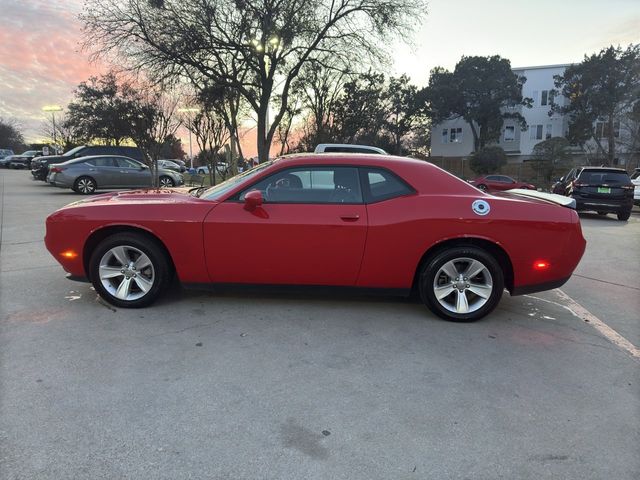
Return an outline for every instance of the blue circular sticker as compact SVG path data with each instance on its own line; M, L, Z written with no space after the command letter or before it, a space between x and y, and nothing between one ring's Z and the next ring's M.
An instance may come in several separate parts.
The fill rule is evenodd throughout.
M487 215L490 211L490 207L489 203L484 200L475 200L472 204L472 209L475 214L482 216Z

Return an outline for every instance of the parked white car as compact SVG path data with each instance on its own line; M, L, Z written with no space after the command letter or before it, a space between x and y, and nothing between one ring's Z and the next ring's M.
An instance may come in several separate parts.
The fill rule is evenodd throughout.
M315 147L314 153L354 153L377 154L385 155L388 153L377 147L365 145L345 144L320 144Z
M630 177L632 182L634 185L634 204L640 206L640 168L636 168Z

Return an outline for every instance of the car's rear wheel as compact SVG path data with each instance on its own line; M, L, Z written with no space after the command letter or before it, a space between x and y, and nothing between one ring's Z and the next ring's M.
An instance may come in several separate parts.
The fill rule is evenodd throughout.
M422 300L435 314L450 321L467 322L478 320L492 311L498 303L502 295L504 287L504 275L501 267L495 258L485 250L471 246L459 246L442 251L431 258L423 265L419 279L419 289Z
M169 188L174 187L175 184L172 178L167 176L164 176L160 177L159 182L160 187Z
M166 287L170 279L170 263L164 250L155 240L135 233L123 233L110 236L101 242L91 255L89 268L91 281L97 292L106 300L113 305L126 308L137 308L146 306L154 302Z
M77 179L74 184L73 190L78 193L83 194L91 194L95 192L97 188L97 184L93 178L86 176L82 176Z
M479 186L478 184L478 188L483 191L486 192L488 191L488 187L484 184L480 184Z
M631 212L632 211L629 210L625 211L621 211L617 213L617 216L618 220L622 221L626 221L630 218Z

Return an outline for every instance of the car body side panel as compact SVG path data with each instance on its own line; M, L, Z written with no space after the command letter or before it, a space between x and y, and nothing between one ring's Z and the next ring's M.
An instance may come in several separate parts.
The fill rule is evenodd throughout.
M572 215L578 218L573 210L548 204L485 196L474 196L454 196L424 195L394 199L368 205L369 229L361 273L358 280L358 286L376 288L407 288L411 286L416 268L425 252L439 243L454 239L475 238L489 241L501 247L510 258L514 271L514 286L534 285L569 277L583 254L585 243L580 231L579 223L572 222ZM480 197L490 204L490 213L482 216L473 213L472 202ZM548 270L538 271L533 269L533 264L538 260L544 260L552 264ZM558 242L558 237L568 239Z
M98 202L94 207L90 202L81 208L60 209L48 218L45 242L48 249L61 264L66 271L77 277L87 276L82 261L85 244L91 234L103 228L116 227L129 227L144 230L156 236L166 247L176 268L176 272L180 281L187 283L206 283L210 281L205 262L202 238L202 222L208 212L215 207L217 203L197 200L172 202L169 200L139 205L139 198L133 204L126 201ZM63 258L60 254L71 249L81 255L74 259Z

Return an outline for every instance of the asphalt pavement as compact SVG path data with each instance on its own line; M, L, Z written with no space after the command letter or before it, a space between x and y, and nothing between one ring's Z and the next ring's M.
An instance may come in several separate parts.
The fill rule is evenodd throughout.
M554 291L518 297L505 296L496 311L482 321L465 325L441 321L418 303L394 298L343 297L187 292L175 288L153 306L142 310L116 309L99 300L90 285L71 282L43 246L44 218L57 208L79 198L75 194L30 180L26 171L0 170L0 479L394 479L640 479L640 360L597 325L596 319L637 349L640 344L639 316L640 216L636 211L627 223L587 214L581 216L588 248L576 274L560 292ZM580 316L575 303L585 308L591 316Z

